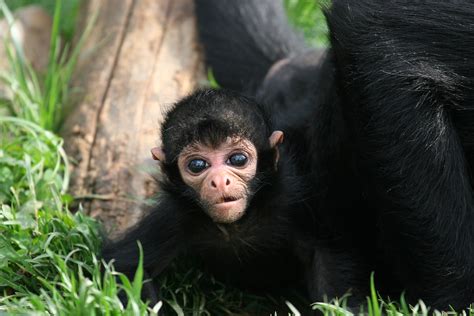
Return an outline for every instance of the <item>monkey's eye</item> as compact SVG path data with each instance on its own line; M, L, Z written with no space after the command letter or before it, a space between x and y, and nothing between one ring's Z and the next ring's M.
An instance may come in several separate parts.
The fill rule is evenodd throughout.
M204 170L209 166L207 162L205 160L201 159L192 159L188 164L188 168L191 172L196 174L200 173Z
M233 166L240 167L244 166L246 164L248 160L247 156L241 153L236 153L238 154L232 154L234 155L230 156L227 163Z

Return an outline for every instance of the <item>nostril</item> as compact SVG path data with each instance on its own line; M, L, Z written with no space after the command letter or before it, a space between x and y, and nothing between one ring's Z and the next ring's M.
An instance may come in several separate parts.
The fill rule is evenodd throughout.
M226 185L230 185L230 179L226 179Z
M215 188L217 188L217 186L215 182L214 181L213 179L211 182L211 186Z

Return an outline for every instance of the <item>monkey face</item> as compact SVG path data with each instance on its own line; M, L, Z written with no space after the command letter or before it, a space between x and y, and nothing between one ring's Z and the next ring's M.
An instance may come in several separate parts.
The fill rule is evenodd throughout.
M256 147L250 140L240 137L228 137L216 147L200 142L192 143L184 147L179 154L177 163L180 175L184 183L195 191L198 197L197 202L206 213L217 223L232 223L240 219L244 215L252 195L249 188L250 181L255 177L257 170L258 152ZM275 158L274 163L276 169L279 156L278 147L283 141L283 131L274 131L268 139L270 147L275 150ZM151 150L153 159L158 160L162 163L166 163L166 156L162 148L156 147Z
M240 219L245 213L250 198L249 183L255 176L257 168L257 150L249 140L229 137L215 149L199 143L186 146L178 157L178 167L183 181L197 192L200 199L199 203L212 220L218 223L231 223Z

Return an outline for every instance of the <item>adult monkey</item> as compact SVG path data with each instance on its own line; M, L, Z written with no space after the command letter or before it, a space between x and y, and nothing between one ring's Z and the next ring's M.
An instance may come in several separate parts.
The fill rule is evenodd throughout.
M281 3L272 0L254 1L249 0L231 1L196 0L198 22L208 61L220 85L257 95L275 106L291 122L286 125L279 115L273 119L291 139L291 135L303 135L300 148L309 147L304 156L309 157L304 167L312 171L316 199L312 201L319 218L329 223L334 216L346 223L349 234L357 238L353 245L367 261L365 265L374 269L380 282L379 289L393 290L393 294L405 289L409 299L423 298L430 305L441 308L464 308L474 301L474 205L471 185L472 181L474 102L474 4L469 0L451 1L432 0L412 1L334 0L327 14L333 48L321 59L318 53L305 53L305 47L286 24ZM349 204L333 199L345 176L349 185L340 187L340 201L348 196ZM368 250L374 250L377 256L369 255Z

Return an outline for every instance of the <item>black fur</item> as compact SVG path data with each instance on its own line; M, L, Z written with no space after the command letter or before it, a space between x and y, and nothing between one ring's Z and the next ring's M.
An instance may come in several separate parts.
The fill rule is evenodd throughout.
M304 263L310 298L314 301L323 299L324 294L330 297L341 296L351 289L354 303L360 301L367 290L370 271L375 269L375 263L367 259L371 251L358 245L370 243L370 231L364 230L352 235L351 230L367 221L373 222L366 203L358 190L354 190L358 183L357 174L353 167L353 154L350 150L350 141L342 114L340 95L336 82L336 73L332 53L324 50L300 49L298 45L294 51L287 51L270 60L275 64L264 67L268 73L250 78L251 72L246 74L245 81L257 84L257 90L238 88L245 93L252 94L267 106L267 110L276 129L285 131L286 155L297 162L296 172L311 189L311 194L305 197L304 206L312 210L308 217L302 219L302 231L309 231L311 247L299 253L300 260ZM234 87L227 84L229 78L235 81L241 77L238 69L244 69L248 65L257 65L265 62L260 55L249 55L242 59L240 54L226 50L230 43L237 40L250 51L262 51L266 45L264 41L249 41L248 36L238 37L245 25L259 25L253 31L253 38L265 39L274 36L274 28L267 25L286 25L278 28L287 30L273 45L289 46L294 34L287 25L287 19L270 12L283 10L282 1L271 1L271 11L268 1L195 0L198 17L198 25L202 41L208 54L224 56L226 66L209 59L214 72L223 74L219 83L226 88ZM220 8L231 8L239 13L241 4L245 8L246 16L238 15L222 9L217 16L214 7L217 1ZM241 28L238 32L230 33L229 29L222 25L222 20ZM364 212L368 217L361 217L359 212ZM262 14L268 18L261 19Z
M224 1L204 0L196 0L196 13L199 20L199 31L206 53L206 60L218 82L224 87L242 92L252 90L260 83L273 63L282 58L295 54L303 52L306 48L302 37L296 33L289 27L283 6L278 1L270 0L260 0L257 6L253 0ZM262 33L260 29L271 30L271 33Z
M269 120L265 113L263 108L254 101L231 91L204 90L182 99L179 103L167 116L162 127L163 149L169 162L174 163L182 149L190 143L198 142L212 146L218 146L230 135L238 136L249 139L256 147L265 150L269 149L268 137L271 133Z
M266 104L274 126L284 130L289 148L287 154L297 160L297 175L304 175L314 194L305 202L313 211L315 242L312 246L313 256L301 258L306 264L312 299L320 299L323 294L338 295L350 288L357 293L365 293L370 271L376 271L377 289L395 299L405 289L409 300L423 299L432 306L464 308L474 300L474 230L472 188L474 101L474 4L470 1L421 0L417 1L334 0L333 7L327 10L332 47L329 51L308 51L300 42L294 43L294 35L282 14L271 14L283 10L280 1L196 0L200 34L206 50L208 61L221 85L255 95ZM280 53L271 55L247 53L272 50ZM252 83L252 89L246 90L242 82ZM237 42L240 49L230 49ZM269 37L274 48L268 48Z
M376 237L384 253L385 267L392 269L410 298L423 298L427 303L445 308L449 305L459 309L474 301L474 210L472 184L472 150L474 115L474 2L466 0L449 1L433 0L414 1L394 0L381 2L365 0L335 0L328 17L343 96L344 111L353 131L357 166L363 176L360 180L371 206L377 209L378 232Z

